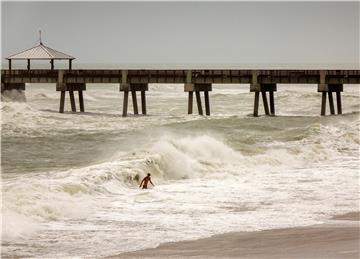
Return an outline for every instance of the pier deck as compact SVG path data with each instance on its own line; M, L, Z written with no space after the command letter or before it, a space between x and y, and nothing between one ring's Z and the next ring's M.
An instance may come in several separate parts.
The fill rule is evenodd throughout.
M15 69L17 70L1 70L2 83L58 83L60 70L63 72L63 83L123 83L122 78L125 70L127 73L127 83L188 83L188 73L191 72L191 83L242 84L246 84L253 83L253 77L257 76L257 83L268 84L320 84L320 74L325 74L325 84L360 84L360 70L279 70L275 69L257 70L245 70L241 69L230 70L226 69L222 70L183 70L176 69L172 70L138 69L128 70L102 69L52 70L37 69L27 70Z
M277 90L277 84L318 84L318 92L322 92L321 103L321 115L325 115L327 98L329 102L330 114L335 115L335 109L333 93L336 93L337 114L342 114L341 94L344 84L360 84L360 70L333 70L324 70L262 69L198 69L194 70L180 69L167 70L157 69L80 69L73 70L71 68L67 70L21 69L1 71L1 92L12 90L25 91L25 83L56 83L56 91L61 91L60 98L59 113L64 112L65 94L69 92L71 110L76 113L76 107L74 91L78 91L80 112L85 112L83 93L86 89L86 84L95 83L103 83L120 84L119 90L124 93L123 108L123 116L127 116L129 93L131 93L134 113L138 115L137 92L141 93L142 114L146 115L146 91L148 91L148 85L153 83L184 84L184 92L188 92L188 115L193 113L193 97L195 93L198 111L199 115L203 115L200 92L204 92L205 108L205 114L210 116L210 108L209 93L212 89L212 84L250 84L250 92L255 92L253 116L258 116L260 92L262 97L265 115L275 115L275 105L274 94Z

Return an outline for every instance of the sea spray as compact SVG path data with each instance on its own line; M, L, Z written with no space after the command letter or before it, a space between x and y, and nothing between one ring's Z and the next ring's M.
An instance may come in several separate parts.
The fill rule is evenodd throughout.
M298 86L279 86L275 99L278 116L253 118L251 115L254 95L237 86L214 86L212 94L212 117L204 117L186 114L187 101L179 85L150 87L147 99L149 116L121 117L121 96L116 93L117 86L90 85L85 94L87 112L83 114L58 113L58 96L53 87L31 84L26 91L27 103L2 103L2 124L3 256L21 256L34 257L103 256L155 246L163 242L191 239L232 231L249 231L306 225L324 222L333 215L358 209L359 133L359 88L346 86L343 96L344 115L319 117L319 95L315 88ZM156 187L145 190L138 189L139 180L149 172ZM294 105L296 99L304 100Z

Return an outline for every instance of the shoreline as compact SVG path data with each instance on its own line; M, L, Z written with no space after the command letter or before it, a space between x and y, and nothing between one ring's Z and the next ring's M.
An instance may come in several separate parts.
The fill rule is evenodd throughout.
M336 215L329 220L329 223L300 227L267 230L251 232L234 232L216 235L206 238L196 240L164 243L155 248L123 253L115 256L111 256L106 258L186 258L190 257L203 258L340 258L360 258L359 248L360 218L360 212L351 212L341 215Z

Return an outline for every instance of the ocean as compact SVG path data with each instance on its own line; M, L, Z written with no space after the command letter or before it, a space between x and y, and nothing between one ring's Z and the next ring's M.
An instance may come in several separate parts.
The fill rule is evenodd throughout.
M116 84L88 84L84 94L86 113L58 113L60 93L50 84L31 84L26 86L25 100L16 93L10 93L22 102L1 102L2 124L2 257L101 257L153 247L165 242L196 239L222 233L237 231L252 231L310 225L325 222L334 215L359 210L359 128L360 94L358 85L345 85L342 97L344 115L320 117L321 96L316 85L279 85L275 95L276 117L252 117L254 93L249 93L249 85L214 85L210 94L211 116L198 116L194 102L194 115L187 115L187 97L182 85L151 84L147 93L147 116L134 116L122 117L122 94ZM140 189L138 179L143 177L150 172L155 187L145 190ZM70 111L69 99L66 95L65 110ZM263 108L260 102L259 113L263 115ZM133 110L129 99L129 114Z

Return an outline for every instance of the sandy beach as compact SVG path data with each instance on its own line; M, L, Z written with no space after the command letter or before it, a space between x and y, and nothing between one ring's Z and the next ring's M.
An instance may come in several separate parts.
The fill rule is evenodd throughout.
M186 258L190 257L199 258L340 258L359 258L359 211L333 217L329 223L313 226L250 232L229 233L192 241L168 243L163 244L156 248L122 254L110 258Z

